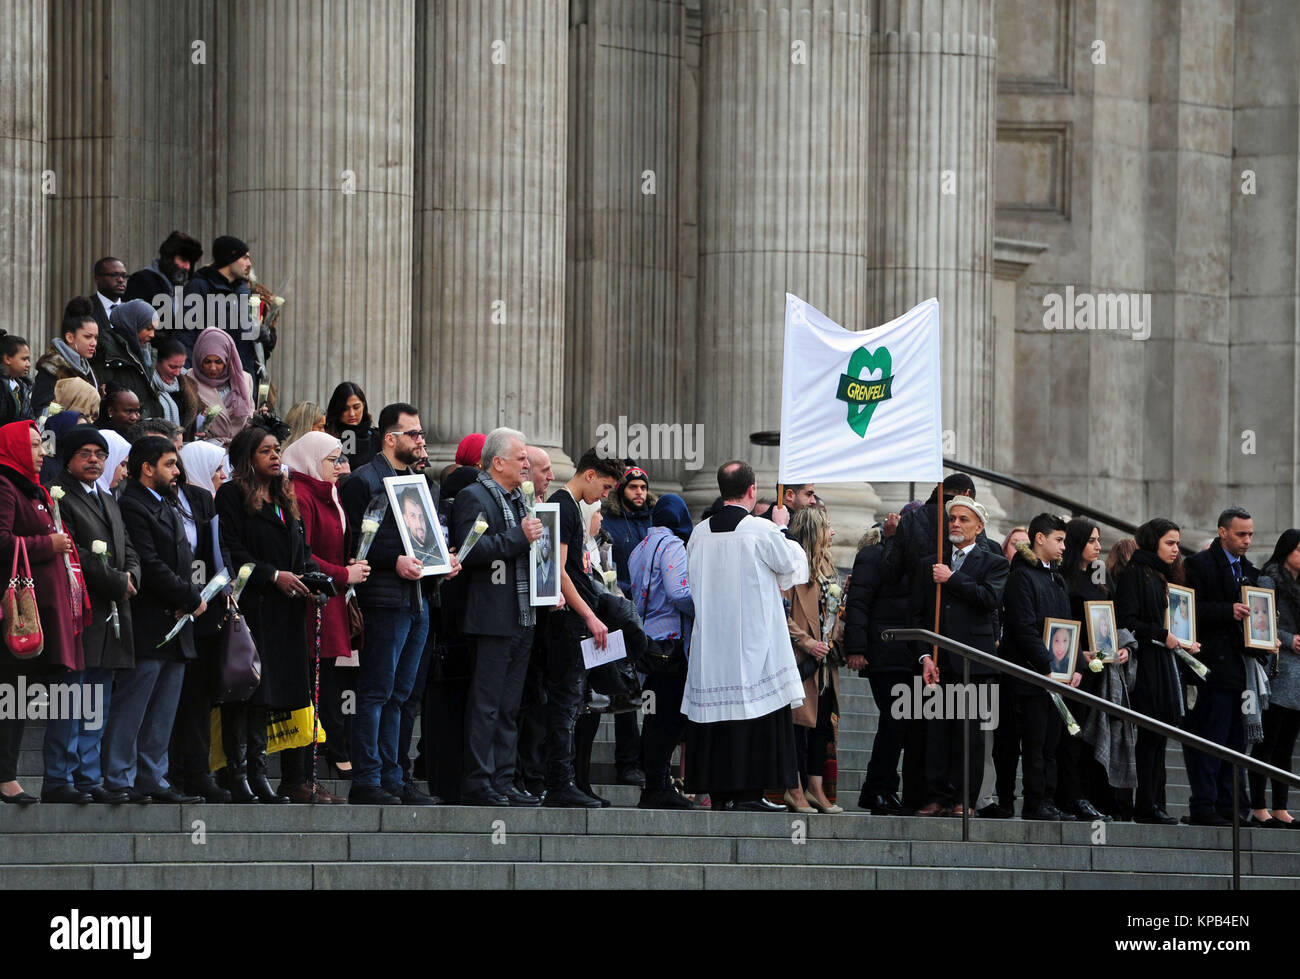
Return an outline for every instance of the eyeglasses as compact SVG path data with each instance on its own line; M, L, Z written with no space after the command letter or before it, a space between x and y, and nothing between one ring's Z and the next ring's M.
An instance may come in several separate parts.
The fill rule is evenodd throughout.
M96 460L102 462L106 461L109 453L99 450L82 449L75 454L74 458L84 461Z
M101 277L105 277L115 279L128 279L128 275L125 271L120 273L116 272L111 272L101 273Z
M425 437L425 433L421 430L409 430L407 431L399 431L393 434L400 436L405 436L412 439L414 441L424 441Z
M323 461L326 463L330 464L335 468L341 468L347 464L347 461L341 456L337 456L333 457L326 457Z

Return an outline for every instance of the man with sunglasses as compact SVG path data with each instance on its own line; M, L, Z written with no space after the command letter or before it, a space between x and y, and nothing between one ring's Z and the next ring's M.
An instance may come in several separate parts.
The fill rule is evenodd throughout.
M407 745L400 745L402 705L410 698L416 682L429 628L429 605L421 587L422 566L418 558L406 554L393 510L388 506L367 557L372 571L368 580L355 586L365 623L365 646L361 652L351 744L353 772L349 803L431 805L435 801L406 780L401 762ZM414 474L423 455L424 435L417 407L403 402L384 406L377 424L382 448L372 461L358 468L339 490L354 541L372 501L385 498L384 478Z

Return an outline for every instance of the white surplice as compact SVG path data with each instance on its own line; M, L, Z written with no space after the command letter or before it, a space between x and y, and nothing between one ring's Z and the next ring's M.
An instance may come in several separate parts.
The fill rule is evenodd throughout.
M714 533L706 520L695 527L688 544L688 578L696 611L682 711L692 722L703 723L746 720L764 716L789 705L800 706L804 694L787 626L781 591L808 580L808 564L803 550L770 521L747 515L731 532Z

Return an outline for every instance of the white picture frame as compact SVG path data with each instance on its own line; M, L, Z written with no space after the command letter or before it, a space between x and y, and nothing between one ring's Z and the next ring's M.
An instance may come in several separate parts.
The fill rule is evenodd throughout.
M533 514L542 522L543 528L542 536L530 544L529 575L530 606L557 606L561 599L560 531L559 505L555 503L538 503Z
M427 480L421 475L387 477L383 480L388 499L405 552L421 562L421 576L445 574L452 570L449 550L443 535ZM416 538L423 523L424 538L423 543Z

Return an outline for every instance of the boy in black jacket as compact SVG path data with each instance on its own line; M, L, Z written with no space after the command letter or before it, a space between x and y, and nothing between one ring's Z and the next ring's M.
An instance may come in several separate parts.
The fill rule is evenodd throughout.
M1004 659L1041 674L1049 674L1051 657L1042 639L1045 620L1050 617L1069 619L1071 610L1067 587L1056 566L1064 552L1066 524L1059 516L1041 513L1028 525L1029 543L1021 546L1011 568L1004 595L1002 617L1003 637L999 652ZM1062 812L1053 804L1056 778L1055 748L1062 734L1063 724L1048 692L1010 678L1002 686L1010 694L1017 732L1021 745L1024 801L1021 816L1025 819L1072 821L1077 817ZM1070 685L1079 686L1081 674L1075 672Z

